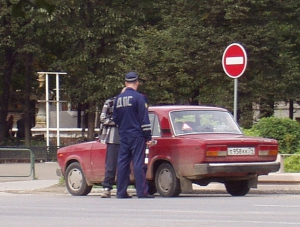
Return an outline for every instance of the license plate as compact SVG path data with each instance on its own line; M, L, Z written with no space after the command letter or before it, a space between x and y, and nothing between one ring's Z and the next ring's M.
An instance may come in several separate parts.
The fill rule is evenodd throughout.
M228 155L255 155L255 149L252 147L242 147L238 148L228 148Z

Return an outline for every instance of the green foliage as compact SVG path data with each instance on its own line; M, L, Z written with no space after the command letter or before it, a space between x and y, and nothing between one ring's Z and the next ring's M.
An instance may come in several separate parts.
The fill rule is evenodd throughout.
M55 7L53 4L50 4L46 1L48 0L10 0L10 1L12 4L12 15L15 17L21 17L25 18L25 14L33 9L42 9L46 11L50 14L54 11Z
M222 1L218 0L202 1L187 1L177 0L175 1L166 1L154 2L152 7L157 10L155 18L160 18L151 26L143 25L139 31L139 35L134 38L135 48L129 49L129 58L125 58L125 65L135 69L148 79L145 90L152 104L197 103L222 106L232 111L233 101L233 80L224 74L221 64L221 58L226 46L233 42L239 42L244 46L248 54L249 65L243 76L239 80L238 116L240 125L249 129L252 125L253 112L251 107L254 102L262 105L262 116L272 116L274 109L274 102L278 100L284 100L290 97L297 97L296 86L299 82L297 71L299 67L299 55L295 52L300 49L298 40L299 34L299 19L297 15L300 5L296 0L280 1L267 0L257 1ZM293 82L286 83L288 80ZM285 16L282 12L286 12Z
M280 149L280 153L291 154L297 152L299 146L300 136L300 125L297 121L289 119L290 118L280 118L271 117L267 118L264 118L260 119L260 121L254 125L253 124L252 130L259 132L259 136L265 137L268 138L272 138L278 140Z
M65 186L65 180L64 176L62 176L59 178L59 181L58 185L61 186Z
M102 1L100 5L97 0L85 1L81 0L70 3L69 1L63 1L57 6L54 19L51 23L56 29L53 35L57 37L61 37L63 41L63 46L60 39L53 41L51 45L57 45L62 47L58 50L61 54L59 61L54 62L52 67L60 67L70 75L66 80L64 84L72 103L77 104L93 101L100 103L110 97L119 93L124 84L124 72L122 68L124 61L127 56L123 53L131 46L132 40L136 30L135 26L137 22L143 15L139 12L140 6L128 0L125 4L123 1ZM52 53L57 55L57 52Z
M256 130L252 128L248 129L242 128L242 132L243 130L244 135L248 136L259 137L260 135L260 134L259 130Z
M300 152L296 152L298 153L294 153L297 155L289 156L284 158L284 172L300 172Z
M299 99L300 69L300 28L300 0L275 1L271 0L250 1L238 0L202 0L200 5L198 0L130 1L116 0L90 1L80 0L75 1L61 0L0 0L0 79L0 92L4 91L1 110L5 112L0 117L0 128L5 124L6 113L4 107L9 106L4 102L10 94L4 89L23 90L25 66L31 66L33 86L37 90L36 71L63 71L69 74L61 79L61 85L72 105L97 102L99 106L105 99L118 93L124 85L124 73L130 70L135 70L148 81L138 89L147 94L150 104L200 104L220 106L233 110L233 80L225 75L221 65L222 53L229 44L237 42L244 46L248 55L248 67L243 76L239 78L238 91L238 120L241 126L251 129L253 116L252 103L260 104L261 116L272 116L274 109L274 102L284 100L295 100ZM28 55L33 56L32 64L25 61ZM296 140L291 133L285 140ZM3 74L11 75L11 83L8 77ZM22 16L13 17L14 13ZM95 110L93 105L89 111ZM293 148L286 146L288 150Z

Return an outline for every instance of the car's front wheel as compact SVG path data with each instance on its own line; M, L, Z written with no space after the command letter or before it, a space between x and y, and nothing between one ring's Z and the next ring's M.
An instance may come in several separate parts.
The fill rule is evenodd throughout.
M248 185L248 181L246 180L240 180L238 181L226 181L225 183L225 187L228 193L233 196L242 196L246 195L249 191L250 189Z
M180 184L180 182L176 175L175 171L171 164L167 163L162 163L158 168L156 172L155 178L155 182L156 188L160 195L164 197L175 197L179 195L181 191Z
M89 194L92 189L92 186L88 186L84 175L81 167L79 163L78 162L74 162L69 165L66 170L65 177L66 185L67 189L71 195L76 196L84 196L88 194Z

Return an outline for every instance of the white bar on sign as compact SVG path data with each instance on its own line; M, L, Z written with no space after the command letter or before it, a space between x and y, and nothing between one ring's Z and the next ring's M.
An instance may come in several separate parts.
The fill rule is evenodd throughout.
M226 60L226 65L233 65L244 64L244 58L242 57L227 57Z

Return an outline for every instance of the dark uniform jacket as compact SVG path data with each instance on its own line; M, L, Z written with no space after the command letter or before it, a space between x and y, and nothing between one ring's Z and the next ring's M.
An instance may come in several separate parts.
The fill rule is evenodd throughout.
M151 141L151 127L148 114L147 104L143 95L131 88L127 88L124 92L118 95L115 101L114 107L113 118L114 122L118 125L120 136L121 138L132 137L144 137L146 141Z

